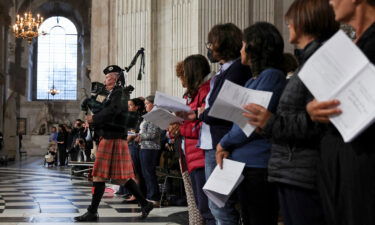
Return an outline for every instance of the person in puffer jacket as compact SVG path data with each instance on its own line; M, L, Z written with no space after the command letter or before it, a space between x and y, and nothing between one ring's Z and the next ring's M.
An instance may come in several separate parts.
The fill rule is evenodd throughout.
M183 136L183 141L182 146L187 167L190 176L196 204L206 224L215 224L215 220L208 206L208 200L202 189L205 183L205 159L203 150L197 147L202 122L196 119L191 120L186 120L181 124L173 124L170 133L175 136ZM181 81L182 85L186 90L184 97L186 100L186 104L189 105L192 111L196 111L200 108L204 107L205 100L210 88L210 84L209 80L211 72L209 64L206 58L199 54L188 56L183 62L183 74L178 74ZM183 112L179 112L175 114L184 117Z
M320 125L311 121L306 110L306 105L314 98L299 77L299 72L305 62L339 29L339 25L335 20L333 9L329 6L329 2L324 0L295 0L287 11L285 18L288 23L289 35L289 42L299 47L298 56L300 66L289 80L280 98L276 113L272 113L263 107L255 104L249 104L244 107L250 112L243 114L249 119L249 123L259 128L258 132L266 138L270 138L272 143L270 160L268 166L268 180L276 184L278 191L280 206L285 225L329 225L333 223L326 223L321 201L321 196L318 190L317 167L320 159L319 152L319 141L322 133Z

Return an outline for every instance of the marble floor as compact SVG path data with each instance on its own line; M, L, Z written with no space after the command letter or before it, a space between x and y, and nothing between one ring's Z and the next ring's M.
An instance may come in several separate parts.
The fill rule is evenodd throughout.
M5 167L0 167L0 225L26 225L30 224L47 225L54 225L81 224L73 222L73 217L84 213L91 200L91 189L90 184L85 178L71 177L69 168L62 169L58 168L48 168L44 167L41 157L30 157L26 159L9 164ZM99 221L95 223L84 223L84 224L107 225L126 224L137 225L148 224L153 225L170 224L188 224L187 207L171 207L155 208L146 220L137 219L140 214L139 207L135 204L121 204L122 197L105 195L99 208Z

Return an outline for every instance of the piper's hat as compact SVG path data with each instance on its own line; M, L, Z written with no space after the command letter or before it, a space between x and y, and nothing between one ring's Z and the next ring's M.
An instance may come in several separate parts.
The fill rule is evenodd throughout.
M124 71L123 69L116 65L109 65L111 66L107 66L103 71L103 72L106 76L108 73L115 72L122 73L120 72Z

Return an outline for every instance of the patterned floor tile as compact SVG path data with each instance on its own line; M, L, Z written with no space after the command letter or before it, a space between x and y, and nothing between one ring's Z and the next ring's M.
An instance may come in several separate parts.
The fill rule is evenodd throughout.
M73 217L84 213L91 202L91 184L83 178L72 178L69 174L69 168L62 169L52 168L44 168L39 158L29 158L21 164L16 164L5 167L0 167L0 225L32 225L56 224L63 225L74 224ZM140 210L137 204L120 204L123 200L120 196L105 196L102 201L99 207L100 220L96 223L91 223L97 225L102 225L109 224L113 225L125 223L131 225L142 225L147 224L154 225L169 224L188 224L187 217L186 207L170 207L162 209L158 208L154 209L146 220L139 220Z

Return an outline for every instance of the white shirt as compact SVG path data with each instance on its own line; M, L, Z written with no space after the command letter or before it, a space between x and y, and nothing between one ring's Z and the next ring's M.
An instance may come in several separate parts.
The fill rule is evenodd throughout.
M212 138L209 125L203 122L201 128L199 140L198 147L204 150L208 150L213 149L217 146L212 146ZM219 71L214 75L210 81L210 90L206 97L205 102L205 109L206 109L210 108L208 100L213 89L215 81L218 75L219 75L226 70L232 65L235 60L233 60L225 63L221 65Z

